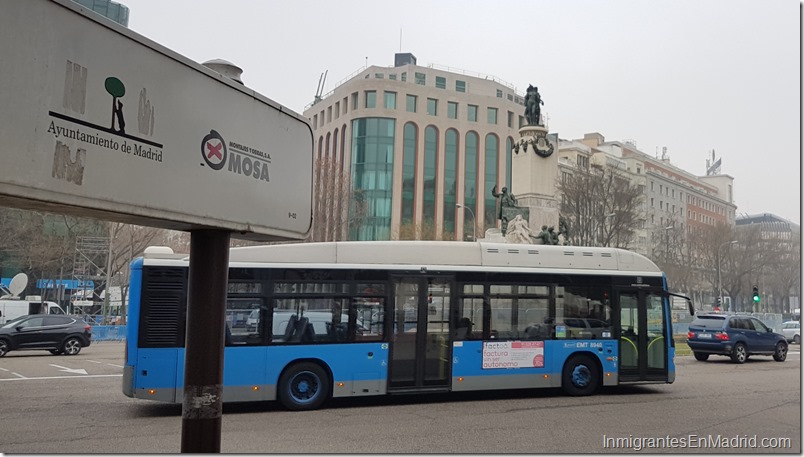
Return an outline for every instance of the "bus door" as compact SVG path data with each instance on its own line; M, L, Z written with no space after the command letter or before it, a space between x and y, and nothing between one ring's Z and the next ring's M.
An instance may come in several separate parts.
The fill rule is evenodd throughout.
M451 378L451 359L449 341L449 314L451 278L439 277L424 277L410 278L406 277L394 279L394 289L393 316L388 390L447 389Z
M620 382L643 381L666 381L668 376L667 349L669 339L665 325L667 318L661 292L645 288L622 288L617 290L617 300L619 312L619 321L617 325L619 344L619 378Z

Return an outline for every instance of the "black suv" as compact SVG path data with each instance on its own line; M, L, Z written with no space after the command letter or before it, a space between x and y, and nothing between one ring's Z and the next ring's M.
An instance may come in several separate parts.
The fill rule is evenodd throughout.
M689 326L688 338L687 343L697 360L702 361L707 360L710 354L730 356L734 363L744 363L750 355L771 355L777 361L781 362L786 359L788 348L787 340L784 336L774 332L758 319L748 315L727 315L714 313L697 315Z
M48 350L55 355L63 354L70 355L77 355L83 347L89 346L91 342L91 326L78 316L38 314L24 316L7 323L0 327L0 357L13 350Z

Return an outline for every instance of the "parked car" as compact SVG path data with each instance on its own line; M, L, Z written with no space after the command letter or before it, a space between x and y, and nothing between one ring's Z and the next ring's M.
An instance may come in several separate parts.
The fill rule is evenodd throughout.
M801 344L800 327L800 321L787 321L782 324L782 333L786 338L788 342L792 342L796 344Z
M53 354L77 355L83 347L91 345L91 326L78 316L64 315L35 314L21 317L0 327L0 358L12 350L48 350Z
M786 336L774 332L757 318L747 315L700 314L690 323L687 343L697 360L704 361L711 355L719 355L728 356L736 363L743 363L752 355L768 355L781 362L786 359L788 348Z

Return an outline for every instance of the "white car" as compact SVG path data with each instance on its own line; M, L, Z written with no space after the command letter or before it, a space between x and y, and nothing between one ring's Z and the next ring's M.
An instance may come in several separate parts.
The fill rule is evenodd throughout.
M782 324L781 332L789 342L792 342L796 344L800 344L801 340L800 331L800 321L787 321Z

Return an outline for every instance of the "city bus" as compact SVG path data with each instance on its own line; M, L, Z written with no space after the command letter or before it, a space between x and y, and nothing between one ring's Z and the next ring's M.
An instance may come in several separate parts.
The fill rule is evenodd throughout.
M337 242L277 244L230 249L222 401L227 402L278 401L289 410L316 410L330 398L511 389L560 388L569 395L591 395L602 386L674 382L675 374L671 308L665 275L652 261L634 252L612 248L446 241ZM184 357L189 257L164 247L152 247L132 262L123 391L128 397L175 403L183 401Z

